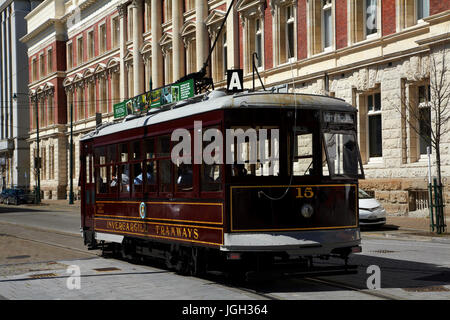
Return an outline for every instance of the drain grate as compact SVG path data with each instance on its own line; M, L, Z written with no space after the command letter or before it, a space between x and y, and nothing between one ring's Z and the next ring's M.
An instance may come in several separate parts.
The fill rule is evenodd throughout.
M16 256L11 256L5 258L7 259L23 259L30 258L30 256L28 255L20 255Z
M35 279L48 278L53 277L57 277L57 274L53 273L48 273L44 274L40 274L30 275L29 278Z
M121 271L121 269L114 267L109 267L105 268L102 268L92 269L99 272L106 272L117 271Z
M390 253L394 253L397 251L394 251L382 249L382 250L369 251L372 253L379 253L383 254Z
M410 292L449 292L450 290L450 289L447 288L441 285L442 286L428 286L424 287L408 288L401 288L405 291Z

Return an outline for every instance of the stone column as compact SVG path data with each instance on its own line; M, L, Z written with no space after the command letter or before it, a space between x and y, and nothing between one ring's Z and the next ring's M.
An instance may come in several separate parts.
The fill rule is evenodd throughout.
M172 5L172 42L173 50L172 48L173 56L173 81L176 81L185 75L185 49L182 41L181 34L181 30L183 22L183 11L182 0L173 0Z
M144 92L144 79L143 60L141 56L140 52L143 42L143 0L133 0L132 4L133 20L133 68L134 96L138 95Z
M159 41L162 35L161 20L162 17L161 2L160 0L151 0L151 15L152 49L152 88L155 88L163 86L163 60L161 47Z
M202 68L204 63L205 63L208 56L209 42L208 34L206 26L205 21L208 15L208 7L207 0L195 0L196 18L196 42L197 64L197 72Z
M230 12L227 21L226 26L227 46L228 68L231 69L237 69L240 67L239 54L239 30L238 13L234 7ZM227 0L227 11L232 1L233 0Z
M120 99L121 101L128 98L128 82L126 69L124 60L126 55L127 47L126 49L127 29L127 8L126 4L122 4L117 7L119 13L120 27Z

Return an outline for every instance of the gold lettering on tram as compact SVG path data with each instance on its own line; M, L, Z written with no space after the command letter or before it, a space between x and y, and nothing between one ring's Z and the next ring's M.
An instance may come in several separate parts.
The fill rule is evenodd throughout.
M183 227L179 226L157 225L156 226L156 234L162 236L168 237L172 237L184 239L198 240L199 236L198 230L197 228Z
M310 199L310 198L314 197L314 193L311 187L309 187L303 188L299 187L295 189L297 189L297 193L296 198L306 198Z

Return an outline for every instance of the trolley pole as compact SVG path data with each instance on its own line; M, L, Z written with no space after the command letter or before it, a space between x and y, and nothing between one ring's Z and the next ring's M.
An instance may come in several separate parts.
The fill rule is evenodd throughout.
M71 104L70 107L70 141L69 145L70 151L69 150L70 166L70 171L69 184L70 188L69 193L69 204L74 204L73 189L73 104Z

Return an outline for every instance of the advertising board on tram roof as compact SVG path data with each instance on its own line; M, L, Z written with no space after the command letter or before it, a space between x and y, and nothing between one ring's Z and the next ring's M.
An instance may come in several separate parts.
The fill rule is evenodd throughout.
M115 119L124 117L130 114L140 114L146 112L151 108L155 108L182 100L190 98L194 96L194 82L192 78L188 80L180 83L173 84L160 88L156 89L123 101L114 105L114 117Z

